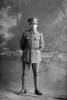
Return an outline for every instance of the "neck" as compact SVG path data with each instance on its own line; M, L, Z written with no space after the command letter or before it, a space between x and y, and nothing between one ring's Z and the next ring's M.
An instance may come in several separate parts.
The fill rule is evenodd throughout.
M36 29L32 29L32 31L36 32L38 30Z

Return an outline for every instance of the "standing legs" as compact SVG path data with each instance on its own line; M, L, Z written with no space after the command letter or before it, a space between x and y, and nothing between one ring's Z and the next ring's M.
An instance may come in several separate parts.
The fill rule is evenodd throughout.
M22 70L23 68L22 77L22 88L20 92L18 94L22 95L22 94L26 93L26 82L28 74L29 69L30 67L30 63L23 62Z
M35 94L39 95L43 95L42 94L39 90L39 77L38 73L39 69L39 63L33 63L32 66L32 68L34 76L34 84L35 90Z

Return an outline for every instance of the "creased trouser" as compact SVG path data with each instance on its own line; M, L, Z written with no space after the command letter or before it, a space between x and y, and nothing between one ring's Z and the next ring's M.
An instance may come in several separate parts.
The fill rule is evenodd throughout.
M34 83L35 89L39 88L39 72L38 74L39 68L39 64L41 63L34 63L30 64L32 63L23 62L23 67L22 80L22 89L26 88L26 78L27 78L30 67L31 65L32 67L32 69L34 77Z

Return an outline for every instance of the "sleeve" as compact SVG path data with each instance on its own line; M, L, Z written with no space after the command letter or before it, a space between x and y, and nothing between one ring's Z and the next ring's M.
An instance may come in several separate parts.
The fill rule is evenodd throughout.
M20 40L20 47L23 51L24 49L24 40L25 42L24 32Z
M41 51L44 47L44 38L42 33L41 32L40 39L40 46L39 47Z

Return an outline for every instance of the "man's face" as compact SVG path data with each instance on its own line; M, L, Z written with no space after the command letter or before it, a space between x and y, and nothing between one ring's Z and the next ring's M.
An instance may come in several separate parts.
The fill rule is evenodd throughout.
M30 27L30 28L35 30L36 29L38 25L36 24L32 24L31 22Z

